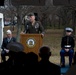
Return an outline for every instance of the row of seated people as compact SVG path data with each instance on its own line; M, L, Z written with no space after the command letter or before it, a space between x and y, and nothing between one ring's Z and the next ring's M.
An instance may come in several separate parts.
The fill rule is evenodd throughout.
M50 48L47 46L42 46L39 50L39 55L41 59L39 61L38 59L38 55L33 52L28 52L30 53L23 52L23 48L24 49L22 45L23 44L21 44L18 42L15 42L8 44L9 53L9 57L7 61L3 62L0 63L0 73L9 74L18 74L16 73L20 74L18 73L25 74L31 75L29 74L34 75L45 75L43 74L48 75L60 75L60 66L57 65L49 61L49 57L51 56Z
M69 27L68 30L66 29L66 36L62 38L62 41L61 41L61 47L62 47L62 50L60 51L60 55L61 55L61 65L63 67L65 66L65 59L64 58L65 58L64 56L65 56L65 54L66 52L69 53L69 64L71 66L72 63L72 58L73 58L74 50L73 49L74 49L74 46L75 46L73 38L71 36L69 36L71 34L72 30L71 29L69 30ZM32 73L32 70L33 70L32 67L29 69L29 66L26 66L26 68L25 67L20 66L20 63L19 63L20 61L19 61L20 59L17 58L17 55L18 53L17 54L16 53L12 52L12 54L9 52L11 55L8 56L11 57L11 55L13 55L16 54L16 56L15 57L13 56L14 58L9 58L8 61L5 61L5 56L1 55L2 59L4 59L4 62L3 63L1 63L1 72L5 70L7 71L7 69L2 70L3 69L3 66L5 67L6 66L8 69L8 71L11 70L10 73L11 71L16 71L17 72L16 70L18 69L18 72L21 72L22 71L26 72L24 70L26 70L29 73L28 70L31 70L31 72L30 73ZM41 63L39 64L39 62L38 62L38 65L40 65L40 66L37 67L37 68L40 67L40 69L37 70L37 71L35 71L38 74L38 73L47 74L49 73L50 74L50 71L51 73L54 73L53 70L55 71L55 68L52 68L52 66L53 64L50 67L49 66L48 64L49 64L48 62L45 61L45 60L47 60L47 54L46 54L47 52L45 51L46 48L44 49L44 52L43 52L41 54L39 53L39 56L43 59L42 62L44 61L44 63L41 68ZM3 50L4 50L3 52L5 52L5 50L4 49L6 48L4 48L4 45L6 47L7 45L6 44L11 42L16 42L15 38L14 37L12 37L11 32L9 31L10 35L8 34L8 32L7 32L7 35L8 37L12 37L11 40L7 38L4 38L4 40L3 40L3 44L2 44ZM66 49L64 50L64 46L65 44L69 44L70 43L70 45L72 46L71 50L68 51L68 49ZM10 61L11 60L11 62L9 62L9 67L12 67L10 66L11 63L13 64L12 66L13 66L13 68L11 68L9 70L8 65L7 66L5 64L8 64L8 61ZM27 61L26 62L24 61L27 64L29 63L28 58L26 58ZM12 62L13 59L17 62ZM48 59L50 57L50 53L49 53ZM28 57L28 54L26 54L26 57ZM19 68L18 67L21 67L20 69L20 71L19 71ZM50 68L52 68L51 71L49 70ZM14 64L16 64L16 66L13 66ZM57 73L59 75L57 72L59 72L60 71L54 72ZM32 63L31 61L33 61L33 60L30 60L31 63ZM60 66L57 65L56 66L58 66L60 68ZM47 64L46 66L43 65ZM17 68L15 69L15 67ZM49 69L47 69L49 67ZM16 49L13 49L16 50ZM34 57L32 58L33 59ZM18 62L17 59L18 59ZM25 69L22 68L25 68ZM68 46L68 47L70 47ZM8 50L7 51L8 52ZM44 57L46 57L44 58ZM44 60L44 59L46 59ZM48 65L48 67L47 66ZM27 68L27 70L26 69ZM45 69L45 68L47 68ZM60 70L58 69L58 70ZM70 39L71 38L71 39ZM10 40L10 41L9 41ZM45 53L44 52L45 52ZM44 54L43 53L44 53ZM43 55L42 54L43 54ZM18 57L19 57L19 56ZM31 57L32 57L32 56ZM21 60L22 61L22 60ZM28 61L28 62L27 62ZM46 63L45 63L46 62ZM5 64L4 64L5 63ZM19 65L18 64L19 64ZM23 64L24 65L24 64ZM55 65L55 64L54 64ZM3 65L3 66L2 65ZM4 66L5 65L5 66ZM16 66L17 66L17 67ZM36 68L36 67L35 67ZM11 69L12 69L12 70ZM32 69L32 70L31 70ZM56 69L57 70L57 69ZM45 71L46 70L46 71ZM39 72L38 72L39 71Z
M73 29L68 27L66 29L65 27L66 34L63 38L62 36L61 45L61 49L60 54L61 58L60 63L61 67L65 67L65 55L66 53L69 57L69 66L73 65L72 64L72 61L74 54L75 41L73 37L70 35L72 35ZM11 42L16 42L16 38L12 36L12 34L11 30L7 30L6 33L6 37L3 39L2 48L1 56L2 60L0 61L5 61L6 60L5 56L8 55L7 43L8 44Z

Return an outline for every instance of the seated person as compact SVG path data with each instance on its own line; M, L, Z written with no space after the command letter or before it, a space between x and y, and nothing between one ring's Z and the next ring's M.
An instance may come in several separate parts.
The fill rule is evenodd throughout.
M9 49L9 59L7 61L0 63L0 73L5 74L5 73L9 75L12 73L13 74L17 73L21 73L22 75L26 72L25 71L24 67L26 64L26 53L24 51L24 47L21 43L17 42L11 42L13 43L9 43L7 46L8 51ZM24 69L24 73L23 72Z
M38 75L38 55L33 52L29 52L27 53L27 58L26 58L27 60L26 60L26 65L24 70L26 70L26 74L28 74L28 75ZM25 72L25 71L24 72Z
M41 58L41 60L39 62L39 73L38 71L39 75L60 75L60 66L57 65L49 61L49 59L51 55L50 48L48 46L44 46L42 47L41 47L39 51L39 55Z
M63 38L62 36L61 44L61 48L62 48L60 52L61 60L61 67L65 67L65 54L68 53L69 57L69 66L73 65L72 64L72 62L74 51L75 42L73 37L72 36L73 29L68 27L66 29L65 27L66 34Z
M1 58L3 62L7 60L6 59L5 57L8 53L9 55L9 50L7 48L7 44L11 42L16 42L16 38L12 36L12 34L11 30L7 30L6 33L6 37L3 38L2 47L1 46L2 49L1 54Z

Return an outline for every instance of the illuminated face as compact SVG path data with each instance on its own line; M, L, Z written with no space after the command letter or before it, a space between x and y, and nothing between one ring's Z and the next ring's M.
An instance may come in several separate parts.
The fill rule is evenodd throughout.
M30 16L29 18L30 22L33 22L35 20L35 16Z
M66 32L67 37L68 36L72 34L72 32Z
M12 34L7 34L7 37L10 38L12 37Z

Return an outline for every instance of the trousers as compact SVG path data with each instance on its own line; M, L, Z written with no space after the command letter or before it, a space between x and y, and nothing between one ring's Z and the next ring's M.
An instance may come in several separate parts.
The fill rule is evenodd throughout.
M74 50L70 50L68 51L69 61L69 65L73 64L72 63L73 56L74 54ZM60 52L61 59L61 63L64 64L65 64L65 54L66 52L63 48Z

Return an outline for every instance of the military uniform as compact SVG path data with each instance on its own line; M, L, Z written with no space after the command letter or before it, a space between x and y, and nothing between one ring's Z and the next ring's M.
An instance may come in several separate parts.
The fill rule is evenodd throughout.
M33 34L40 33L44 34L44 29L42 25L39 21L35 21L34 25L33 26L31 22L27 22L25 25L24 33L28 33Z
M70 67L72 63L72 59L73 57L75 44L74 39L72 36L67 36L67 35L63 37L62 36L61 44L61 48L62 48L60 52L61 59L61 63L62 65L60 66L65 66L65 57L64 57L66 52L67 54L68 52L69 58L69 65ZM67 28L66 31L69 32L71 32L71 29ZM68 49L70 50L68 51L67 53L65 49L69 50ZM68 30L69 31L67 31L67 30Z

